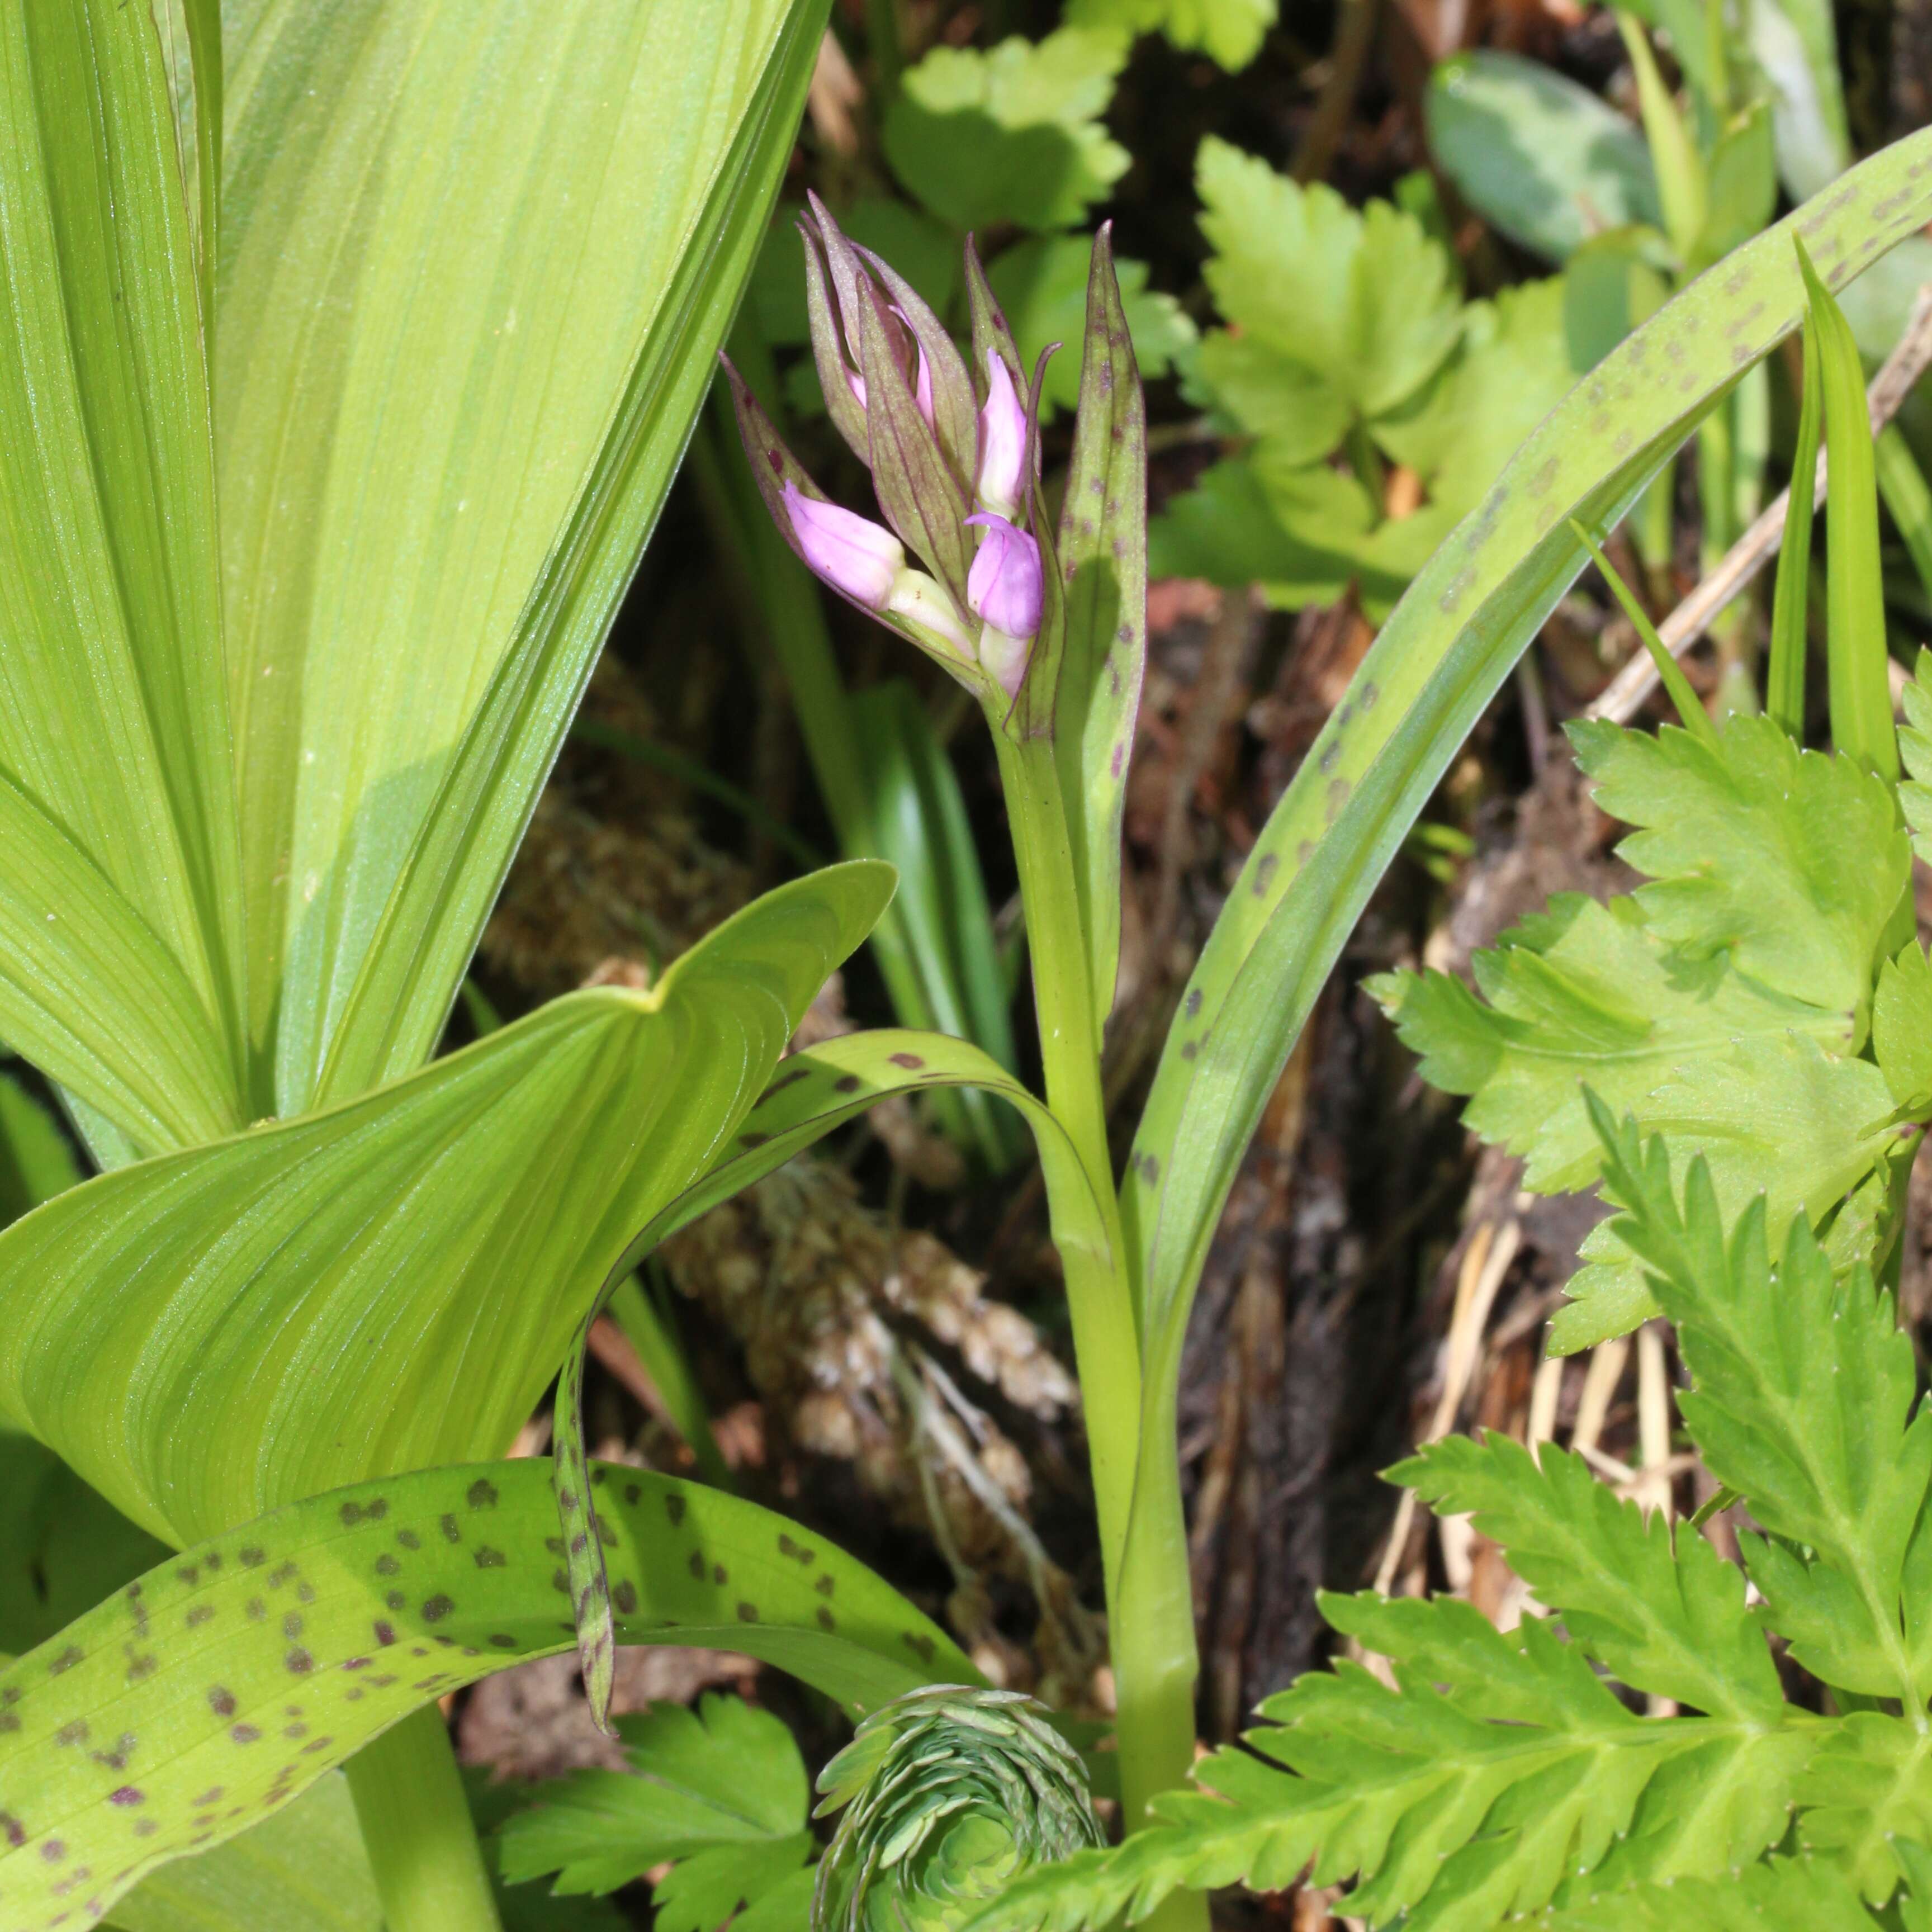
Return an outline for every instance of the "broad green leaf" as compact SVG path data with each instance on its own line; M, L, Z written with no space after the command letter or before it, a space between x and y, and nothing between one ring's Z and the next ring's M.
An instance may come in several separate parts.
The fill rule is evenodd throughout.
M0 1428L0 1653L21 1654L38 1646L166 1555L165 1547L124 1518L47 1450L27 1436Z
M680 1860L683 1886L674 1887L678 1873L656 1887L661 1918L670 1888L686 1894L716 1886L719 1878L742 1888L716 1900L717 1909L690 1925L690 1932L713 1932L743 1898L754 1899L787 1876L809 1855L810 1778L793 1736L780 1718L730 1695L708 1693L695 1710L669 1703L618 1721L631 1772L584 1771L547 1785L502 1826L503 1874L513 1882L555 1874L558 1893L609 1892L669 1861ZM772 1868L753 1871L752 1862L765 1853Z
M80 1181L82 1176L74 1150L52 1114L13 1076L0 1072L0 1226L13 1220Z
M1687 267L1696 273L1763 230L1775 211L1778 185L1769 106L1761 100L1740 115L1722 131L1708 158L1706 217Z
M1497 50L1481 50L1456 54L1438 64L1430 78L1425 107L1430 154L1472 208L1511 241L1560 264L1594 236L1631 224L1658 224L1661 219L1655 175L1642 136L1625 117L1589 91L1543 63Z
M1693 1531L1673 1532L1660 1511L1646 1515L1598 1480L1580 1458L1544 1444L1535 1459L1508 1438L1491 1432L1480 1442L1462 1436L1446 1437L1389 1473L1442 1512L1472 1513L1477 1528L1504 1546L1511 1564L1546 1609L1562 1616L1570 1638L1626 1684L1718 1716L1776 1723L1784 1699L1762 1630L1748 1611L1743 1575Z
M1806 1198L1821 1215L1846 1191L1837 1177L1850 1160L1853 1180L1873 1160L1871 1127L1888 1109L1877 1070L1853 1058L1850 1015L1770 992L1718 958L1701 958L1661 943L1640 907L1625 899L1607 905L1566 893L1473 962L1480 1000L1458 980L1442 974L1389 975L1372 985L1435 1086L1474 1096L1463 1118L1475 1132L1528 1160L1527 1184L1540 1192L1579 1190L1596 1179L1602 1150L1582 1099L1585 1083L1618 1112L1635 1110L1648 1126L1678 1132L1718 1159L1718 1144L1740 1134L1748 1137L1744 1158L1724 1164L1735 1208L1764 1186L1774 1186L1789 1210ZM1804 1109L1820 1117L1808 1130Z
M1206 52L1223 68L1235 70L1246 66L1258 51L1264 34L1277 18L1277 0L1069 0L1066 16L1072 22L1125 28L1136 34L1160 31L1178 48Z
M1052 344L1063 344L1062 352L1048 363L1042 393L1042 420L1050 420L1061 409L1075 407L1078 399L1091 253L1091 240L1083 236L1050 236L1024 238L1004 250L987 267L988 281L1008 320L1025 368L1032 368L1041 352ZM1115 260L1122 309L1142 374L1148 380L1160 380L1191 352L1198 338L1194 323L1172 296L1148 288L1149 270L1144 262Z
M569 996L404 1080L328 1112L100 1176L0 1233L0 1416L31 1429L137 1522L178 1544L344 1481L499 1450L520 1425L632 1238L707 1169L763 1087L790 1034L830 971L862 939L890 890L887 868L862 863L800 880L756 902L675 963L648 994L604 988Z
M1203 232L1214 251L1204 272L1222 317L1284 362L1320 374L1359 416L1380 416L1406 401L1442 364L1460 338L1460 303L1450 257L1413 218L1382 201L1359 213L1323 184L1303 188L1215 136L1203 141L1196 164Z
M790 146L826 10L821 0L554 0L471 11L250 0L230 11L217 423L225 598L248 893L255 1112L298 1114L407 1071L430 1051L605 629L675 468Z
M1852 158L1832 10L1826 0L1763 0L1752 6L1747 20L1751 55L1766 79L1772 99L1774 142L1780 174L1793 200L1799 202L1823 190L1851 164Z
M939 46L906 73L887 110L882 134L886 156L903 185L925 206L961 230L984 230L1004 222L1042 233L1076 225L1126 170L1130 158L1100 122L1128 52L1121 33L1066 26L1036 43L1011 37L988 51Z
M1761 986L1844 1016L1850 1049L1862 1046L1882 938L1909 878L1910 854L1888 788L1850 758L1803 752L1769 718L1732 716L1714 745L1668 728L1654 735L1594 722L1572 728L1580 764L1596 783L1596 802L1609 814L1639 828L1619 846L1619 855L1650 880L1635 896L1658 936L1696 958L1728 950L1740 972Z
M152 1873L112 1907L113 1932L383 1932L382 1907L346 1781L332 1772L234 1838L192 1858L178 1860Z
M512 1663L568 1648L573 1628L556 1556L548 1473L541 1462L523 1461L424 1471L310 1498L190 1549L154 1570L0 1673L0 1894L15 1918L67 1909L91 1922L154 1867L238 1834L421 1705ZM870 1571L773 1513L697 1485L616 1465L596 1468L624 1640L730 1646L795 1673L852 1712L868 1709L928 1680L974 1682L973 1666L939 1630Z
M1921 646L1912 679L1905 685L1901 698L1905 722L1898 733L1900 755L1905 771L1898 792L1901 813L1912 836L1913 849L1920 858L1932 862L1932 652Z
M6 1039L154 1150L242 1125L241 898L219 600L214 484L192 250L160 44L149 9L88 0L11 3L0 14L0 255L8 264L6 301L0 305L0 620L10 670L0 700L0 818L9 859L0 887L0 927L9 961L0 1012Z
M1688 266L1695 256L1709 215L1709 185L1706 164L1683 116L1664 82L1646 35L1631 14L1619 12L1616 21L1635 75L1644 131L1655 174L1664 226L1681 261Z
M734 1140L718 1148L708 1168L642 1229L606 1274L603 1289L586 1304L557 1384L554 1458L557 1502L565 1538L566 1583L580 1638L586 1694L600 1723L606 1719L613 1682L614 1638L610 1587L592 1487L584 1475L589 1457L582 1423L582 1379L590 1326L614 1287L661 1241L886 1095L971 1085L1009 1100L1034 1130L1058 1245L1111 1256L1112 1245L1094 1186L1058 1119L997 1062L969 1042L937 1034L892 1030L852 1034L788 1057L740 1124Z
M1600 529L1616 520L1737 373L1798 324L1804 302L1790 232L1800 223L1831 281L1842 284L1932 213L1932 184L1922 183L1932 136L1914 136L1853 170L1827 200L1759 238L1683 292L1610 355L1529 437L1478 508L1430 560L1381 633L1252 850L1194 973L1164 1050L1123 1190L1123 1214L1136 1260L1156 1396L1178 1364L1178 1340L1207 1244L1238 1164L1310 1007L1369 895L1474 722L1580 568L1584 554L1567 520Z
M1742 1538L1751 1578L1767 1600L1766 1620L1790 1641L1792 1657L1829 1684L1870 1696L1902 1696L1918 1711L1932 1693L1932 1627L1920 1592L1905 1587L1906 1552L1932 1474L1932 1414L1918 1414L1912 1345L1898 1328L1890 1296L1875 1293L1865 1268L1838 1280L1802 1216L1792 1218L1774 1269L1762 1200L1753 1204L1727 1237L1709 1174L1702 1161L1690 1164L1680 1208L1661 1147L1642 1148L1634 1124L1611 1129L1608 1112L1598 1108L1606 1143L1606 1192L1623 1208L1618 1232L1645 1264L1660 1305L1672 1321L1695 1389L1679 1394L1679 1410L1712 1475L1745 1496L1765 1534Z

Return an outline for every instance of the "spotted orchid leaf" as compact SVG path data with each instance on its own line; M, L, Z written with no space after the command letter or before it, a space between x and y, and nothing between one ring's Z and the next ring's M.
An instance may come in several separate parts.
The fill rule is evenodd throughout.
M1528 437L1488 495L1419 574L1370 650L1256 843L1192 977L1164 1049L1122 1190L1122 1214L1137 1268L1148 1359L1145 1442L1171 1444L1180 1340L1207 1246L1239 1162L1312 1004L1372 889L1467 734L1586 558L1569 518L1597 529L1612 524L1738 374L1800 323L1805 298L1791 238L1802 233L1823 280L1841 286L1924 221L1932 206L1932 135L1917 135L1886 149L1691 285L1616 349Z
M528 1414L582 1317L634 1235L704 1175L766 1084L788 1036L830 971L861 940L890 892L890 868L862 861L798 880L757 902L674 963L649 993L604 988L568 996L410 1077L328 1112L117 1171L66 1192L0 1233L0 1418L32 1431L136 1523L178 1545L350 1480L500 1452Z
M510 1664L567 1648L574 1638L547 1476L541 1462L524 1461L430 1470L310 1498L191 1548L145 1576L0 1672L0 1910L8 1928L96 1923L148 1870L242 1833L416 1708ZM621 1636L628 1642L730 1646L798 1676L857 1716L937 1676L970 1684L978 1674L944 1634L865 1567L775 1514L713 1490L648 1472L600 1464L593 1468Z

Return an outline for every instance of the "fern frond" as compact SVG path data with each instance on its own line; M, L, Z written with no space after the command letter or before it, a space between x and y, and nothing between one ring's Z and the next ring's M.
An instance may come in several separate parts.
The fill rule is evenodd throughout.
M1768 1622L1789 1639L1796 1660L1832 1685L1868 1696L1898 1696L1920 1710L1932 1688L1932 1598L1906 1587L1906 1555L1932 1475L1932 1413L1910 1419L1917 1385L1912 1347L1862 1265L1838 1281L1802 1214L1792 1220L1776 1271L1771 1265L1762 1201L1748 1210L1726 1241L1709 1172L1700 1159L1690 1164L1680 1209L1660 1142L1640 1146L1634 1122L1619 1127L1592 1101L1606 1149L1606 1187L1626 1208L1616 1225L1622 1240L1649 1266L1653 1292L1678 1328L1680 1348L1696 1388L1680 1397L1680 1411L1713 1476L1744 1496L1768 1536L1741 1538L1753 1580L1767 1599Z
M1399 1606L1376 1634L1412 1658L1396 1691L1357 1665L1308 1676L1262 1707L1272 1723L1197 1766L1198 1792L1170 1794L1156 1804L1163 1821L1112 1851L1082 1855L1023 1877L973 1922L972 1932L1055 1932L1144 1916L1174 1890L1244 1883L1262 1891L1283 1888L1308 1868L1316 1883L1359 1881L1348 1910L1379 1926L1400 1916L1410 1932L1469 1932L1548 1905L1564 1885L1618 1856L1630 1877L1725 1873L1757 1857L1787 1828L1792 1783L1816 1744L1816 1720L1768 1724L1706 1718L1639 1719L1612 1696L1574 1651L1538 1621L1504 1635L1466 1606L1444 1602ZM1486 1676L1508 1722L1476 1715L1470 1708ZM1668 1802L1653 1805L1648 1794L1669 1774ZM1426 1680L1441 1670L1447 1689Z
M1601 1896L1533 1922L1536 1932L1874 1932L1877 1924L1842 1870L1825 1862L1802 1856L1768 1860L1724 1880L1659 1882Z
M1480 1532L1504 1546L1512 1566L1544 1605L1562 1616L1571 1638L1624 1684L1715 1715L1777 1722L1784 1701L1774 1665L1745 1602L1743 1576L1693 1532L1672 1533L1660 1513L1646 1519L1634 1502L1620 1499L1576 1456L1547 1444L1536 1460L1510 1439L1493 1433L1480 1442L1464 1437L1445 1438L1389 1473L1429 1502L1454 1513L1472 1513ZM1358 1632L1376 1650L1386 1647Z

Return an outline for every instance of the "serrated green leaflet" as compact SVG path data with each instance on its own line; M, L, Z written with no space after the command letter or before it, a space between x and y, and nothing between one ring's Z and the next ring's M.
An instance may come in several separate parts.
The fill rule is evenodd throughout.
M1876 1922L1864 1910L1857 1891L1839 1868L1824 1859L1804 1856L1773 1860L1721 1879L1669 1881L1611 1892L1590 1903L1572 1906L1533 1922L1538 1932L1675 1932L1693 1924L1702 1932L1870 1932Z
M183 1552L0 1673L0 1897L9 1928L91 1922L154 1864L235 1835L422 1704L513 1661L568 1648L573 1630L556 1557L549 1481L542 1462L520 1462L433 1470L316 1497ZM792 1672L852 1711L871 1708L938 1674L970 1683L976 1673L948 1639L868 1570L768 1511L701 1486L622 1466L596 1467L621 1630L628 1641L730 1645Z
M1225 68L1239 69L1252 59L1277 14L1277 0L1070 0L1066 17L1075 22L1126 28L1138 34L1159 30L1177 47L1204 50Z
M779 1718L731 1696L709 1693L694 1710L668 1703L618 1722L632 1772L585 1771L546 1786L536 1804L516 1813L502 1829L503 1874L512 1882L554 1874L557 1893L610 1892L667 1861L680 1861L680 1870L656 1887L661 1921L668 1890L687 1932L712 1932L741 1901L774 1888L811 1855L810 1778L793 1737ZM707 1891L714 1895L714 1908L692 1916L686 1903Z
M1932 1742L1924 1730L1871 1712L1852 1715L1814 1759L1802 1784L1802 1797L1808 1808L1799 1821L1798 1840L1804 1848L1839 1868L1868 1900L1883 1903L1904 1872L1899 1841L1932 1840Z
M1660 1512L1646 1516L1596 1479L1581 1459L1544 1444L1535 1460L1508 1438L1491 1433L1483 1442L1452 1436L1389 1473L1443 1513L1473 1513L1478 1530L1504 1545L1512 1566L1546 1609L1562 1616L1571 1635L1622 1682L1648 1694L1672 1698L1712 1715L1776 1722L1782 1712L1783 1692L1761 1629L1748 1613L1742 1576L1694 1532L1672 1536Z
M1804 1724L1774 1728L1698 1718L1646 1722L1626 1712L1580 1660L1534 1619L1504 1636L1466 1604L1394 1604L1366 1626L1373 1642L1415 1652L1414 1679L1394 1692L1358 1666L1309 1677L1262 1706L1274 1725L1246 1734L1255 1754L1223 1750L1196 1767L1201 1791L1160 1799L1161 1822L1113 1851L1082 1855L1023 1878L972 1923L972 1932L1062 1932L1144 1914L1178 1886L1202 1891L1233 1882L1277 1890L1307 1872L1316 1885L1362 1876L1348 1908L1375 1925L1398 1919L1414 1932L1462 1932L1548 1904L1564 1880L1636 1844L1657 1876L1718 1875L1764 1850L1787 1826L1789 1791L1817 1741ZM1458 1684L1502 1700L1510 1721L1479 1717L1466 1691L1437 1691L1427 1680L1445 1670ZM1669 1780L1666 1805L1651 1797Z
M326 1112L101 1176L0 1233L0 1412L40 1436L135 1521L182 1544L288 1500L363 1476L491 1454L506 1444L560 1360L569 1337L636 1232L706 1172L764 1084L790 1034L829 971L860 941L890 892L890 869L868 862L831 869L769 894L676 962L650 994L603 989L570 996L406 1079Z
M941 45L907 73L885 116L882 142L894 172L921 203L961 230L982 230L1007 221L1039 232L1074 226L1127 168L1130 159L1100 121L1127 51L1124 35L1070 26L1036 43L1010 37L988 51Z
M1615 1128L1600 1106L1596 1115L1606 1136L1606 1190L1623 1209L1618 1233L1645 1264L1659 1304L1678 1326L1680 1348L1696 1385L1678 1403L1713 1476L1749 1498L1754 1516L1768 1535L1741 1538L1754 1582L1768 1601L1767 1616L1800 1662L1828 1684L1870 1696L1899 1696L1918 1714L1932 1693L1932 1620L1924 1613L1925 1556L1908 1576L1907 1554L1932 1473L1932 1413L1912 1417L1917 1392L1912 1347L1863 1267L1837 1280L1802 1216L1792 1218L1774 1270L1761 1198L1745 1211L1727 1240L1708 1168L1700 1160L1690 1164L1680 1208L1660 1150L1643 1148L1633 1123Z
M255 1112L298 1112L407 1070L427 1053L682 448L794 127L825 7L778 0L581 0L468 12L254 1L229 20L226 172L216 436L247 892Z
M1172 1378L1180 1326L1213 1226L1239 1159L1313 999L1371 890L1471 726L1580 566L1583 553L1564 521L1574 514L1592 528L1611 523L1737 374L1799 321L1803 297L1790 231L1802 230L1828 281L1840 285L1926 218L1932 190L1922 184L1932 138L1919 135L1886 151L1687 290L1615 350L1524 444L1487 497L1422 571L1379 637L1257 842L1197 968L1165 1048L1123 1192L1123 1212L1136 1258L1155 1388Z

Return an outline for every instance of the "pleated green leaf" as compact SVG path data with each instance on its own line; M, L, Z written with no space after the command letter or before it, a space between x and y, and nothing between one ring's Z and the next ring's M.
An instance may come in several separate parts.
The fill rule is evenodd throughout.
M572 1632L544 1465L525 1461L431 1470L313 1498L204 1544L155 1569L0 1673L0 1910L12 1928L94 1923L149 1869L245 1831L413 1709L508 1664L568 1648ZM944 1634L867 1568L771 1512L704 1486L623 1467L595 1468L623 1640L729 1646L796 1674L858 1715L938 1676L970 1684L977 1672Z
M32 1430L136 1522L178 1545L346 1480L501 1451L558 1366L570 1336L635 1234L710 1168L764 1085L790 1032L830 970L862 940L890 893L890 868L868 862L833 868L767 895L675 963L649 994L604 988L572 995L403 1081L321 1114L110 1173L61 1196L0 1234L0 1417Z
M148 8L98 0L10 0L0 16L0 594L6 673L0 684L0 947L7 956L0 1022L6 1036L152 1150L241 1126L241 898L219 596L214 477L194 259L162 48Z
M528 0L477 10L249 0L229 10L217 447L249 929L255 1111L296 1114L406 1071L428 1052L678 459L790 144L826 10L825 0Z

